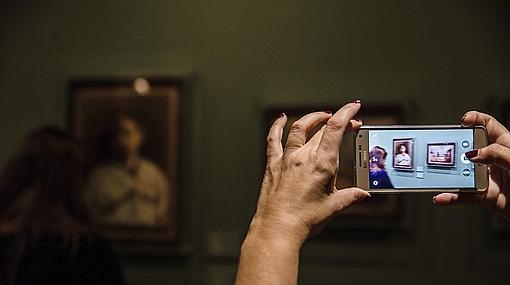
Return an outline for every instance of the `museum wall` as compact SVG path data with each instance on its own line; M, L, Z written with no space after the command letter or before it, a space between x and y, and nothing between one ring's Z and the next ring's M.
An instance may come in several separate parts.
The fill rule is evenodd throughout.
M510 98L510 42L508 25L510 10L505 1L368 1L183 1L18 1L6 0L0 10L0 164L4 162L25 133L41 123L68 126L68 85L72 79L165 76L183 78L186 84L183 118L181 210L180 241L176 244L116 244L129 284L229 284L233 281L239 248L254 210L264 162L265 128L268 110L317 109L339 106L348 101L360 98L366 107L400 106L404 123L456 124L465 110L478 109L503 117L502 105ZM432 205L432 194L402 196L398 217L390 220L362 218L335 221L331 228L305 245L301 261L300 284L344 283L349 284L384 284L448 282L471 284L502 282L508 277L506 265L510 254L510 231L508 225L473 207L440 208Z

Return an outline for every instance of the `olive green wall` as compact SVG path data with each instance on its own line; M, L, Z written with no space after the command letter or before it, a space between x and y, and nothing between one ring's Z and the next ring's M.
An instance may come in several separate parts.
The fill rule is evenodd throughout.
M510 10L504 1L376 1L283 1L199 1L189 0L167 1L22 1L5 0L0 10L0 163L4 162L22 135L35 126L45 123L66 124L66 87L70 78L103 76L174 75L192 77L186 112L186 168L187 174L183 246L176 248L119 247L129 284L227 284L232 282L238 248L254 210L263 162L263 110L273 106L300 105L326 106L360 98L367 105L386 103L402 104L406 109L406 121L412 123L456 123L464 110L477 109L499 112L499 104L510 92L510 47L508 21ZM505 280L510 249L509 232L505 226L478 208L459 207L446 209L432 206L431 195L405 196L405 216L396 229L339 230L325 238L316 237L304 247L300 274L301 284L344 283L348 284L451 283L479 284Z

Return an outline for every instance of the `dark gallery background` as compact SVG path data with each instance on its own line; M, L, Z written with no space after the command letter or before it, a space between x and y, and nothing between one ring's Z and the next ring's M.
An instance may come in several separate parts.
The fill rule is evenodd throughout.
M264 162L265 121L271 112L337 106L359 97L367 108L395 107L402 111L401 121L407 123L457 123L464 111L471 109L483 110L509 122L510 108L505 111L510 92L510 6L504 1L406 1L402 0L380 1L195 1L191 0L161 1L7 1L1 2L0 15L0 165L4 162L25 133L41 124L69 125L69 85L72 80L150 77L182 78L185 85L182 108L179 202L179 240L173 243L115 242L115 248L120 258L129 284L232 284L240 245L254 210ZM468 284L506 282L510 250L510 226L475 207L438 208L434 206L430 195L402 195L397 216L375 219L353 215L338 220L323 234L305 244L301 261L300 284L344 283L349 284L424 284L450 282Z

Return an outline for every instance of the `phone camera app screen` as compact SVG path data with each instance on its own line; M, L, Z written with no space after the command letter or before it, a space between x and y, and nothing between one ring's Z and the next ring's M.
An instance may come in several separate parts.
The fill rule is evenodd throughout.
M475 183L474 164L467 159L465 153L473 148L473 129L446 129L442 130L369 130L370 188L375 189L396 188L394 189L413 188L473 188Z

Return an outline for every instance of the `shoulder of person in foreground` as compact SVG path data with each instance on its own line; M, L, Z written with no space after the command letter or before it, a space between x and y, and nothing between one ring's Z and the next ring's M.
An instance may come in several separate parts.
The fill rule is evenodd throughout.
M118 259L114 253L108 241L100 235L94 234L82 235L75 244L65 241L59 236L48 236L42 237L34 241L30 241L27 245L25 257L23 261L20 265L20 272L18 276L19 284L97 284L101 285L105 284L125 284L124 277Z

